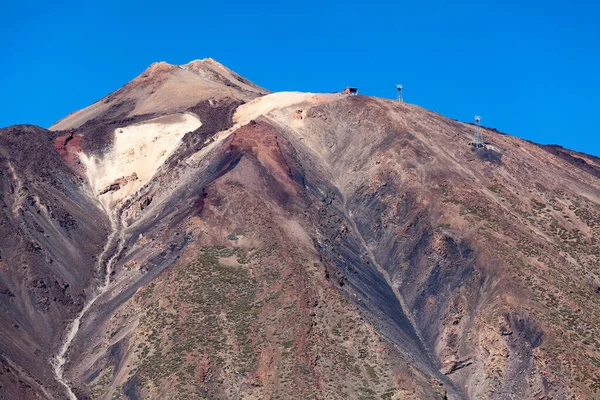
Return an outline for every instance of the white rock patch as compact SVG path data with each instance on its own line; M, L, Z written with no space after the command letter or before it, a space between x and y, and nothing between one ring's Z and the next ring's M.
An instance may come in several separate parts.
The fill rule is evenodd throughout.
M293 92L277 92L265 96L259 97L247 103L240 106L236 111L233 118L234 122L240 125L246 124L252 120L276 110L309 101L314 97L319 96L311 93Z
M202 124L196 115L189 113L174 114L157 118L137 124L115 129L113 147L100 157L90 156L81 153L80 159L86 168L86 175L95 195L114 182L123 177L128 177L136 173L138 179L129 181L118 189L98 196L104 207L108 210L110 205L131 195L152 178L159 168L175 150L186 133L199 128Z

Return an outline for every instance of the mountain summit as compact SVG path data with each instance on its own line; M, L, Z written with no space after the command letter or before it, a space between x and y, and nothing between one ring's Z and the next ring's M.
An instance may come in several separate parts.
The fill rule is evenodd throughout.
M269 92L242 77L211 58L196 60L184 65L172 65L165 62L157 62L148 67L144 72L120 89L101 99L90 106L69 115L51 126L49 130L65 130L79 127L89 120L101 118L108 120L116 118L129 117L151 113L163 113L183 111L203 100L210 99L231 98L247 101Z
M26 124L0 129L0 237L0 399L165 399L188 398L255 399L300 398L335 399L595 399L600 393L600 241L600 159L554 146L542 146L482 127L484 143L473 144L474 125L454 121L414 105L374 97L291 92L269 93L213 60L205 58L180 66L157 62L118 91L44 129Z

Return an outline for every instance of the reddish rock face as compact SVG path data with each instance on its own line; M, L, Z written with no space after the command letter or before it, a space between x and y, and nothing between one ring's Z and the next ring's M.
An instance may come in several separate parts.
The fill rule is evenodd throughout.
M277 184L269 185L264 189L269 191L268 195L284 204L289 198L297 197L302 189L291 174L291 170L286 160L290 160L291 156L288 145L287 140L278 136L278 132L271 126L266 123L253 121L248 124L235 131L233 138L230 144L231 151L239 157L250 156L258 160L260 170L269 171L270 178L276 180ZM262 179L266 179L265 174L261 174Z
M260 89L212 60L204 60L179 67L159 63L124 88L60 123L80 125L76 132L51 132L26 125L0 130L0 398L65 398L70 389L80 399L247 398L346 398L413 399L597 398L600 391L598 354L600 265L600 159L553 146L541 146L483 128L485 139L503 152L499 158L470 145L474 128L412 105L362 96L270 94L239 107ZM93 154L100 161L110 147L115 129L173 113L173 108L197 115L203 125L184 135L174 151L143 186L104 209L99 200L137 178L125 173L98 196L86 180L78 154ZM186 91L170 87L190 75L195 73L214 97L201 93L192 107L176 96ZM154 94L132 96L148 86L172 102L140 115L133 111L155 102ZM66 342L64 370L53 368L52 361ZM72 336L67 328L74 319L80 323Z
M54 143L54 147L72 169L80 173L84 172L82 167L79 158L79 154L82 150L83 135L76 133L68 133L70 134L61 135L55 138Z

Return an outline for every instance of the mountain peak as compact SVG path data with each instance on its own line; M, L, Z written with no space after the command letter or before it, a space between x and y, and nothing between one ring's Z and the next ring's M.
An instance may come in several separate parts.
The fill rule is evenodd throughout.
M225 66L214 59L209 57L208 58L200 59L196 59L191 61L183 65L196 65L202 63L207 63L217 65L223 67Z
M155 62L150 65L140 76L143 77L147 77L156 75L161 73L168 72L175 70L178 67L176 66L168 63L164 61L159 61L161 62Z
M206 58L201 60L194 60L186 64L180 65L170 64L164 61L153 63L138 76L118 90L110 94L93 104L69 115L51 126L50 130L65 130L77 128L88 122L100 118L104 120L150 114L157 116L175 112L181 112L207 99L231 98L246 102L270 92L243 77L211 58Z

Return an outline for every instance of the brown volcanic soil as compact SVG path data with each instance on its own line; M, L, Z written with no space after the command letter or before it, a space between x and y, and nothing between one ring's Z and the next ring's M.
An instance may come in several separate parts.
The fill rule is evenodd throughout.
M174 110L195 113L203 124L183 137L169 158L139 190L113 206L121 220L123 243L108 290L91 306L67 355L66 376L78 398L164 399L169 398L293 398L456 399L557 398L595 399L600 393L600 356L599 351L600 289L600 187L598 158L551 146L541 146L485 129L485 139L505 151L500 159L471 149L472 126L453 121L413 105L360 96L272 94L241 106L253 85L228 71L216 77L211 65L192 63L185 69L224 87L220 96L198 95L196 103ZM133 107L123 101L107 113L83 121L77 131L50 133L35 127L15 127L1 132L4 163L5 233L14 230L22 242L39 237L34 222L54 231L29 254L17 246L1 247L0 283L13 282L0 292L7 323L2 325L0 397L44 398L63 395L48 369L49 351L26 352L33 344L56 349L64 325L82 304L83 288L90 288L91 267L105 241L108 223L73 156L79 150L103 158L115 129L171 112L169 108L150 110L143 116L125 117ZM161 87L182 68L160 64L129 85ZM44 285L19 283L24 265L38 267L64 288L64 301L45 277ZM70 211L79 231L58 230L39 203ZM53 150L37 163L19 165L15 157L36 145ZM32 308L31 294L53 292L48 310ZM55 334L32 336L38 326L50 326ZM19 315L24 333L9 330ZM41 199L29 204L23 186ZM31 144L31 134L49 139ZM245 92L234 96L223 95L240 88ZM134 107L148 102L142 95ZM80 249L72 254L58 249Z

